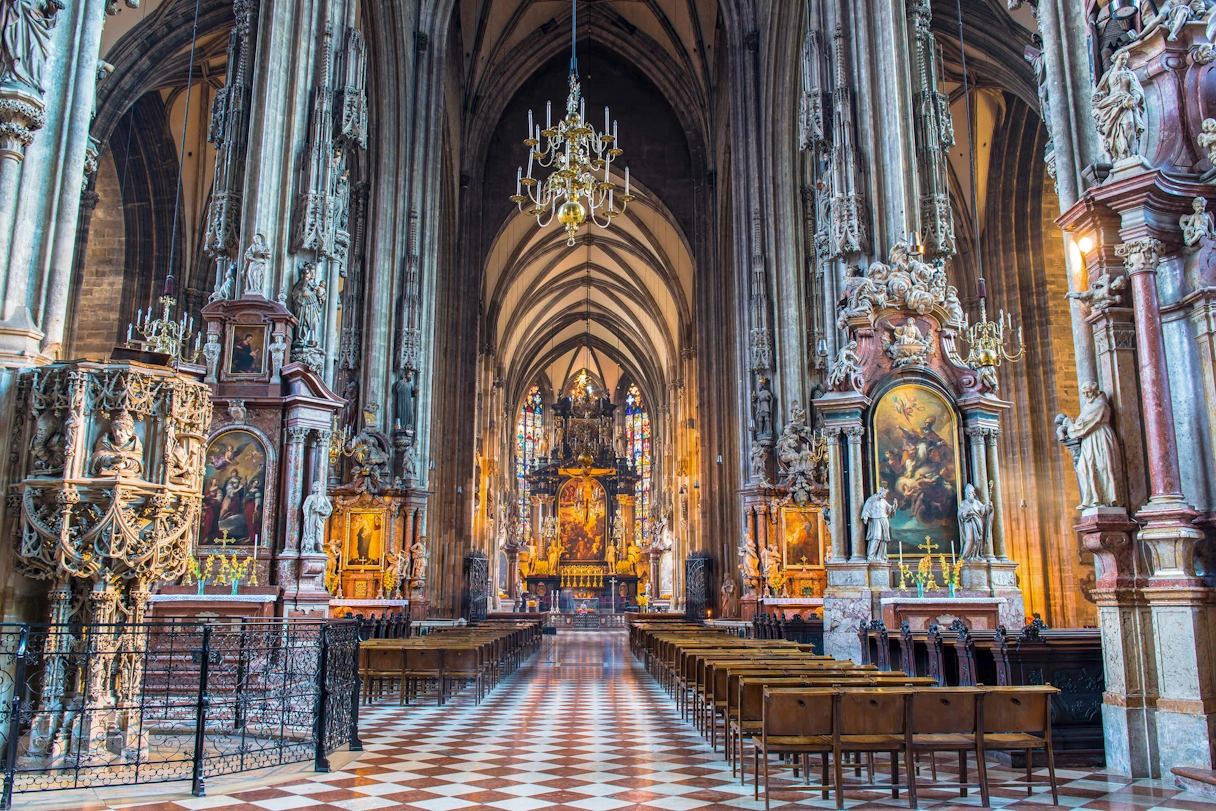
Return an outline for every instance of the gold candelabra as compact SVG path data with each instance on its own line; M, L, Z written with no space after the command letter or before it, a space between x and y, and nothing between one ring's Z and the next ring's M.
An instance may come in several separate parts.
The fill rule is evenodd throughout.
M1016 362L1024 358L1025 348L1021 326L1016 327L1016 344L1012 341L1014 334L1012 315L1000 310L996 321L989 321L986 309L986 297L982 292L979 300L980 312L979 320L973 324L965 322L962 331L962 336L969 346L969 353L965 361L974 369L994 369L1000 366L1003 361Z
M195 363L201 352L201 333L193 333L193 317L183 314L179 320L172 320L171 312L176 303L175 296L165 295L159 299L162 306L160 318L153 318L153 310L150 306L147 311L140 309L134 322L128 325L126 344L130 347L137 344L185 363ZM191 335L194 335L193 350L188 350L187 346Z
M625 168L623 193L618 197L623 207L616 211L616 186L611 179L611 164L622 153L617 138L617 125L605 106L604 131L598 132L587 122L577 69L575 39L572 34L572 53L566 115L553 124L551 103L546 104L545 129L533 122L532 111L528 112L528 135L523 143L529 149L527 174L521 166L517 171L516 193L510 199L520 210L534 216L541 228L547 227L555 216L566 228L568 245L573 247L578 229L588 220L606 229L634 198L630 193L629 169ZM542 183L533 177L533 163L555 170ZM573 0L575 28L576 33L577 1Z

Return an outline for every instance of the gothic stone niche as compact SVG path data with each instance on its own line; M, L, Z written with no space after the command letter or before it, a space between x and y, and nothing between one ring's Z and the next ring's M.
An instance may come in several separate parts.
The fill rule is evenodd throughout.
M963 565L955 602L958 614L966 620L964 598L1002 598L1001 619L1009 628L1023 625L1021 593L1016 584L1016 566L1005 554L1001 508L1001 480L997 450L1001 414L1010 406L996 395L997 379L992 369L974 369L964 361L957 343L966 321L954 287L950 286L940 262L926 263L906 243L894 246L887 263L875 262L863 273L855 269L846 281L846 295L838 320L850 337L829 371L829 391L814 402L829 438L833 551L827 563L828 584L825 596L825 643L829 654L855 657L857 624L879 616L882 597L909 596L898 592L900 551L914 573L926 543L931 543L940 591L926 597L946 596L937 555L961 557L969 539L972 555ZM965 500L967 485L974 485L975 501Z
M202 487L205 431L212 415L208 387L188 373L131 361L106 363L76 362L51 364L24 372L19 380L13 424L10 488L6 514L15 547L16 568L30 578L51 582L49 626L45 649L62 655L47 658L63 663L70 654L80 654L81 668L69 672L60 665L43 674L42 688L33 707L28 751L52 764L67 767L106 758L135 758L147 747L137 708L141 686L133 675L146 637L134 627L144 621L151 593L160 583L183 574L195 542ZM86 695L92 707L125 707L78 716L70 710L75 700ZM65 629L90 623L108 626L86 636Z

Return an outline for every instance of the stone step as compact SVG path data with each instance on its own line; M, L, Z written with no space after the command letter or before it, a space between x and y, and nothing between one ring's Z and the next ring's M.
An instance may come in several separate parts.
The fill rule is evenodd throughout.
M1182 789L1216 799L1216 770L1185 766L1178 766L1171 769L1175 777L1175 784Z

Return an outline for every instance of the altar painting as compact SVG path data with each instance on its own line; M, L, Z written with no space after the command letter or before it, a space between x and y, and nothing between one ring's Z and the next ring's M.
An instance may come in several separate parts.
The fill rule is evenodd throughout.
M604 560L607 533L606 496L604 487L597 479L585 477L569 479L560 489L558 513L563 560L582 561Z
M236 324L229 331L229 349L228 354L229 364L228 375L235 377L245 376L254 377L262 375L265 371L266 345L266 325L244 325Z
M238 544L252 544L254 538L262 538L266 474L266 451L259 437L247 430L231 430L222 433L212 439L206 450L202 508L200 514L199 543L213 544L225 537Z
M822 511L818 509L806 509L790 506L783 506L781 514L784 556L783 566L788 569L798 569L817 568L823 565L823 524Z
M905 555L918 555L927 535L942 549L958 543L957 511L960 486L960 466L957 418L952 407L938 392L924 386L907 384L890 389L878 402L873 413L873 451L876 485L886 487L897 509L890 521L892 541L888 554L895 558L901 549Z
M352 511L346 515L347 526L345 538L344 561L346 569L380 569L384 551L386 532L388 523L386 510L373 510L369 511Z

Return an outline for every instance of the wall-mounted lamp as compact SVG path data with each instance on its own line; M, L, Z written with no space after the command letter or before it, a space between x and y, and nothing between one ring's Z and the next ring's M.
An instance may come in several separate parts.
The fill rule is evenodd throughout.
M723 459L720 453L717 457L717 464L721 465L723 463Z
M435 467L435 462L433 459L429 461L429 468L430 470L434 470L436 466Z
M463 493L463 489L462 486L458 486L457 491L458 494L462 494Z
M699 479L698 479L694 481L694 486L693 484L694 489L695 489L699 490L700 486L699 483Z
M1094 247L1094 241L1091 236L1085 235L1078 242L1078 247L1083 255L1088 254Z

